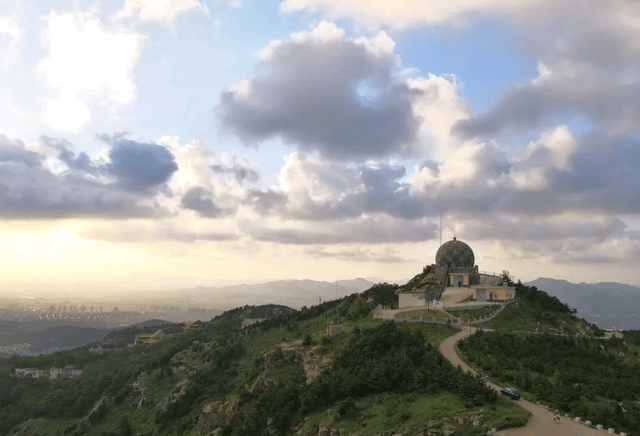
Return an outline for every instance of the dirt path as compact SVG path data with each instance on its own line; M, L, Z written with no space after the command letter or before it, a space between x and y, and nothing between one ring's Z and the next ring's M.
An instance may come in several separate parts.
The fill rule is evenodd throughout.
M519 405L532 413L532 417L524 427L499 431L497 434L507 436L601 436L608 433L604 430L598 430L593 428L587 427L568 418L562 417L560 424L553 423L553 418L554 414L543 406L537 405L523 399L517 401ZM456 343L470 334L470 330L466 328L441 342L440 347L441 353L455 366L459 366L466 371L471 371L474 375L476 372L460 358L456 350ZM488 383L491 387L498 390L498 386L492 383ZM475 328L471 328L471 333L475 332Z

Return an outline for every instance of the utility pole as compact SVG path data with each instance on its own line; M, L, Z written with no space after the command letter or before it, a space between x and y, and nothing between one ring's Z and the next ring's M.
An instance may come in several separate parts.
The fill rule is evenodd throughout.
M442 244L442 213L441 211L440 218L440 247Z

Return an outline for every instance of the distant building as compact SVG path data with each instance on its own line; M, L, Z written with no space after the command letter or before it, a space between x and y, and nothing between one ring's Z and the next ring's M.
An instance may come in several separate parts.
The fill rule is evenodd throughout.
M135 345L148 344L152 344L157 342L167 336L162 330L158 329L154 333L150 334L143 334L135 336L134 343Z
M204 324L203 322L198 320L199 321L186 322L183 328L183 331L187 333L194 333L199 331L203 329L204 328Z
M67 378L79 378L83 376L83 370L77 369L72 364L63 368L52 367L48 369L26 368L15 368L15 377L22 378L28 377L35 378L46 378L50 379Z

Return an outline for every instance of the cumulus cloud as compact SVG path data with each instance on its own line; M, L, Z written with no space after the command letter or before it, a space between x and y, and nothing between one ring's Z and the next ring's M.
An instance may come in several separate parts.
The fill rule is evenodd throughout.
M286 197L286 202L272 194L281 216L288 218L319 221L358 217L364 214L372 214L383 213L390 216L411 220L423 217L429 212L429 206L420 199L412 195L410 185L402 180L406 174L405 167L384 162L372 162L360 165L345 163L340 164L330 161L311 158L299 153L293 153L287 156L278 176L279 185L275 188L276 192Z
M141 46L144 38L136 32L122 28L106 26L100 19L96 10L91 11L59 12L52 11L43 18L45 29L41 40L47 55L38 62L38 71L44 83L51 90L51 95L45 99L44 121L58 130L77 132L89 122L91 117L90 103L106 103L115 108L132 102L135 96L134 68L140 55Z
M218 217L221 213L221 209L217 206L216 206L211 198L211 193L200 187L195 187L186 192L182 197L181 202L183 207L197 212L206 217Z
M216 153L200 141L191 141L183 145L177 137L164 137L158 142L167 148L175 158L176 163L179 169L166 184L174 196L163 200L166 207L176 213L183 209L187 209L197 213L202 217L215 218L234 215L242 205L250 201L253 192L260 191L252 185L260 179L256 165L243 157L232 156L222 153Z
M106 165L107 173L116 178L118 186L130 191L149 191L167 182L172 175L178 168L173 156L167 148L156 144L142 143L123 139L115 142L109 152L110 163Z
M640 81L624 84L595 83L589 87L591 81L567 77L555 77L540 83L532 83L513 87L502 96L497 104L488 111L472 118L458 121L453 130L466 138L479 136L485 138L500 134L504 129L513 132L530 129L535 129L547 123L555 116L572 116L579 113L597 124L602 130L622 133L636 130L640 119L640 110L636 103L640 98Z
M9 17L0 15L0 63L3 68L7 68L17 57L19 52L19 43L22 36L22 32L17 23Z
M549 1L519 0L506 3L492 0L464 0L451 3L427 0L417 5L414 1L406 0L391 3L383 0L286 0L281 3L282 11L313 10L322 11L328 18L349 17L359 22L379 27L392 26L400 28L438 24L460 26L476 22L472 18L480 17L507 25L519 38L524 51L539 61L540 75L534 79L510 86L494 107L467 120L465 116L458 119L454 131L466 138L481 137L486 140L501 132L511 133L548 127L558 118L567 120L576 115L582 115L601 130L620 134L637 131L640 114L636 103L640 97L640 75L637 61L640 57L640 42L636 36L640 30L640 3L621 0L603 2L596 0L570 0L559 2Z
M640 159L638 141L626 137L592 134L574 138L563 125L542 133L539 139L528 144L521 153L510 157L493 145L478 143L468 157L468 168L475 170L469 178L453 183L447 180L445 170L447 163L436 165L418 165L409 180L425 201L437 203L442 210L469 214L496 213L547 215L571 211L619 213L640 213L639 190L640 179L632 168Z
M120 11L115 15L119 18L135 18L143 21L158 22L168 26L172 26L177 18L182 14L193 11L198 11L205 14L209 13L207 6L198 0L125 0L125 3Z
M131 141L119 141L109 150L110 162L90 158L85 152L75 153L68 142L44 137L40 146L30 149L23 143L0 134L0 217L7 219L28 219L86 217L117 218L158 216L168 213L157 202L154 196L154 190L164 186L172 173L177 169L170 152L158 145L142 144Z
M27 167L32 167L39 166L42 162L42 156L35 152L27 150L23 142L18 140L11 140L6 136L0 134L0 162L7 163L21 164Z
M252 80L244 79L230 86L221 95L221 101L216 110L219 122L226 129L251 144L273 137L279 137L303 150L318 151L325 156L339 159L408 154L416 142L420 121L413 113L413 101L422 91L411 87L395 73L397 60L393 53L394 43L384 31L372 38L345 39L343 30L328 22L322 22L313 30L292 35L290 41L272 41L260 51L256 77Z

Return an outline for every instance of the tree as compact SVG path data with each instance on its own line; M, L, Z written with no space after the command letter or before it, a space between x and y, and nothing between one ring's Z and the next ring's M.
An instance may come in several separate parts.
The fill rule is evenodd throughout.
M506 283L510 286L513 286L514 284L511 278L511 276L508 270L503 270L501 274L502 281Z

